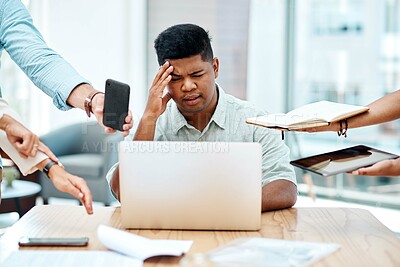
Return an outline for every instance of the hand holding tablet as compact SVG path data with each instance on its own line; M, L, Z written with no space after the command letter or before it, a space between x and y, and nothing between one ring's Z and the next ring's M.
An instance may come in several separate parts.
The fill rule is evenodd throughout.
M316 173L323 176L330 176L355 170L364 167L369 166L381 161L389 159L395 159L400 156L362 145L357 146L351 147L331 152L321 154L296 160L289 162L295 166Z

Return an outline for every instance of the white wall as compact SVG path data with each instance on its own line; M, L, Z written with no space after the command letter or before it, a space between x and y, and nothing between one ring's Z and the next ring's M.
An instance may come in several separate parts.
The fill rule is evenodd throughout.
M142 112L146 92L145 83L145 71L146 65L144 49L145 49L146 1L139 0L135 1L123 0L87 0L83 1L77 0L32 0L30 7L34 22L42 33L49 46L58 52L77 69L79 73L91 82L96 89L104 91L104 84L106 79L111 78L127 83L131 85L131 96L130 107L135 112ZM35 96L38 104L32 103L32 113L40 111L37 116L32 118L34 132L40 133L60 126L78 121L87 120L84 112L76 109L68 112L59 111L52 105L47 97L42 94ZM46 117L49 121L49 125L45 125Z
M285 23L284 15L285 5L285 1L277 0L252 0L250 7L249 44L248 48L247 95L247 100L256 104L270 113L283 112L285 105L284 75Z

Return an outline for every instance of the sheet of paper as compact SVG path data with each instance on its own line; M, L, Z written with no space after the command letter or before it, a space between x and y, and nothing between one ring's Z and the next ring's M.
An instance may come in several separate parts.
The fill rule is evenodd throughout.
M100 225L97 231L99 240L101 241L103 245L110 249L143 261L148 258L154 256L168 255L171 256L179 256L187 252L192 245L193 241L189 240L165 240L149 239L124 231L120 230L104 225Z
M241 239L238 239L222 247L216 249L207 253L208 258L219 266L224 267L232 266L239 267L251 266L254 267L265 267L269 266L278 267L290 267L294 266L299 267L305 267L327 256L337 250L341 246L338 244L320 243L284 240L264 238L245 238Z
M106 266L131 267L143 267L143 261L109 251L94 251L52 250L20 250L12 253L6 258L4 262L0 264L3 267L19 267L23 266L36 267L52 266L63 267L77 266L94 267Z

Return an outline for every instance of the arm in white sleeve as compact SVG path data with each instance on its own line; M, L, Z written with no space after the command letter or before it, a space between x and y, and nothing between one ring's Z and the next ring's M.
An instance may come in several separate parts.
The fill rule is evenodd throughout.
M11 158L18 167L23 175L25 176L39 169L35 166L49 157L42 152L38 151L35 157L29 157L25 159L20 156L17 150L9 141L5 132L0 130L0 146L3 151ZM8 103L5 100L0 98L0 113L7 114L13 118L21 123L21 119L15 111L8 107Z

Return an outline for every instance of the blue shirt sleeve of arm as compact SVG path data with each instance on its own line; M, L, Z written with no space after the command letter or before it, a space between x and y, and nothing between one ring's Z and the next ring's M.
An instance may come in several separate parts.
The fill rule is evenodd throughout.
M62 110L67 110L71 108L66 102L69 95L74 88L80 84L89 82L78 74L76 70L58 54L48 47L40 33L33 24L32 19L28 11L20 1L16 0L11 0L7 1L1 0L0 11L0 38L1 46L8 52L10 56L32 81L35 85L52 98L55 106Z

